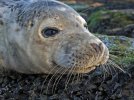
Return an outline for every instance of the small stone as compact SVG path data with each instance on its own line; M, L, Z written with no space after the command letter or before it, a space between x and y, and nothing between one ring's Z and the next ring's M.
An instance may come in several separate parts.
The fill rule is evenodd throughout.
M51 96L48 98L53 100L54 99L58 99L59 98L58 94L55 94Z

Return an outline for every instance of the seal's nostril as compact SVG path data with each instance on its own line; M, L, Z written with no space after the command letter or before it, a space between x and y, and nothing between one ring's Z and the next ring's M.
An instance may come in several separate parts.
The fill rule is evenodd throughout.
M97 53L98 52L101 51L102 45L102 43L97 44L95 43L90 43L90 44L94 49Z
M103 43L99 43L99 47L102 52L103 50Z

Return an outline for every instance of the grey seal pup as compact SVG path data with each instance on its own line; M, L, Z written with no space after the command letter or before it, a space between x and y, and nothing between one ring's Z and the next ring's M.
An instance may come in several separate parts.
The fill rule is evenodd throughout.
M0 50L1 66L8 70L13 70L21 73L30 74L37 74L42 73L49 74L60 73L65 74L70 72L75 73L87 73L96 68L96 66L101 65L106 63L109 57L109 53L108 49L104 43L91 33L88 31L86 22L77 12L67 5L58 1L54 0L0 0Z

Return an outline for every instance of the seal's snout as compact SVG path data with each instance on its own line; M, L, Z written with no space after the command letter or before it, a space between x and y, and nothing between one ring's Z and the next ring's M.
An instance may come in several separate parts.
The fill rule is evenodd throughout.
M96 37L92 39L90 39L80 35L74 35L73 40L71 39L73 38L69 37L73 35L69 35L67 39L69 40L63 40L67 42L62 42L60 45L60 49L57 49L57 50L54 55L54 62L61 67L65 68L66 69L73 69L74 72L79 73L84 73L89 72L95 68L95 67L99 65L104 64L107 62L109 55L108 49L103 42Z

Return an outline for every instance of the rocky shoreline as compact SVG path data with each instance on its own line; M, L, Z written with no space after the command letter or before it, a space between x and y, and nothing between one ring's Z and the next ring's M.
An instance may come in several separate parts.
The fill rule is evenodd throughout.
M89 74L84 74L82 78L78 81L74 80L73 83L69 83L67 88L65 90L65 81L66 79L64 75L57 85L56 90L55 88L55 93L51 93L52 88L51 88L55 79L49 84L49 88L47 92L46 89L48 85L46 84L50 81L48 80L47 80L45 75L25 75L12 72L11 72L7 74L2 74L0 77L0 99L3 100L46 100L46 98L49 100L94 100L92 99L99 100L125 100L130 100L134 99L134 85L133 87L134 81L134 69L132 69L127 73L118 72L114 72L114 69L113 72L105 73L98 68L99 69L97 69ZM45 80L46 80L45 84L44 82Z

